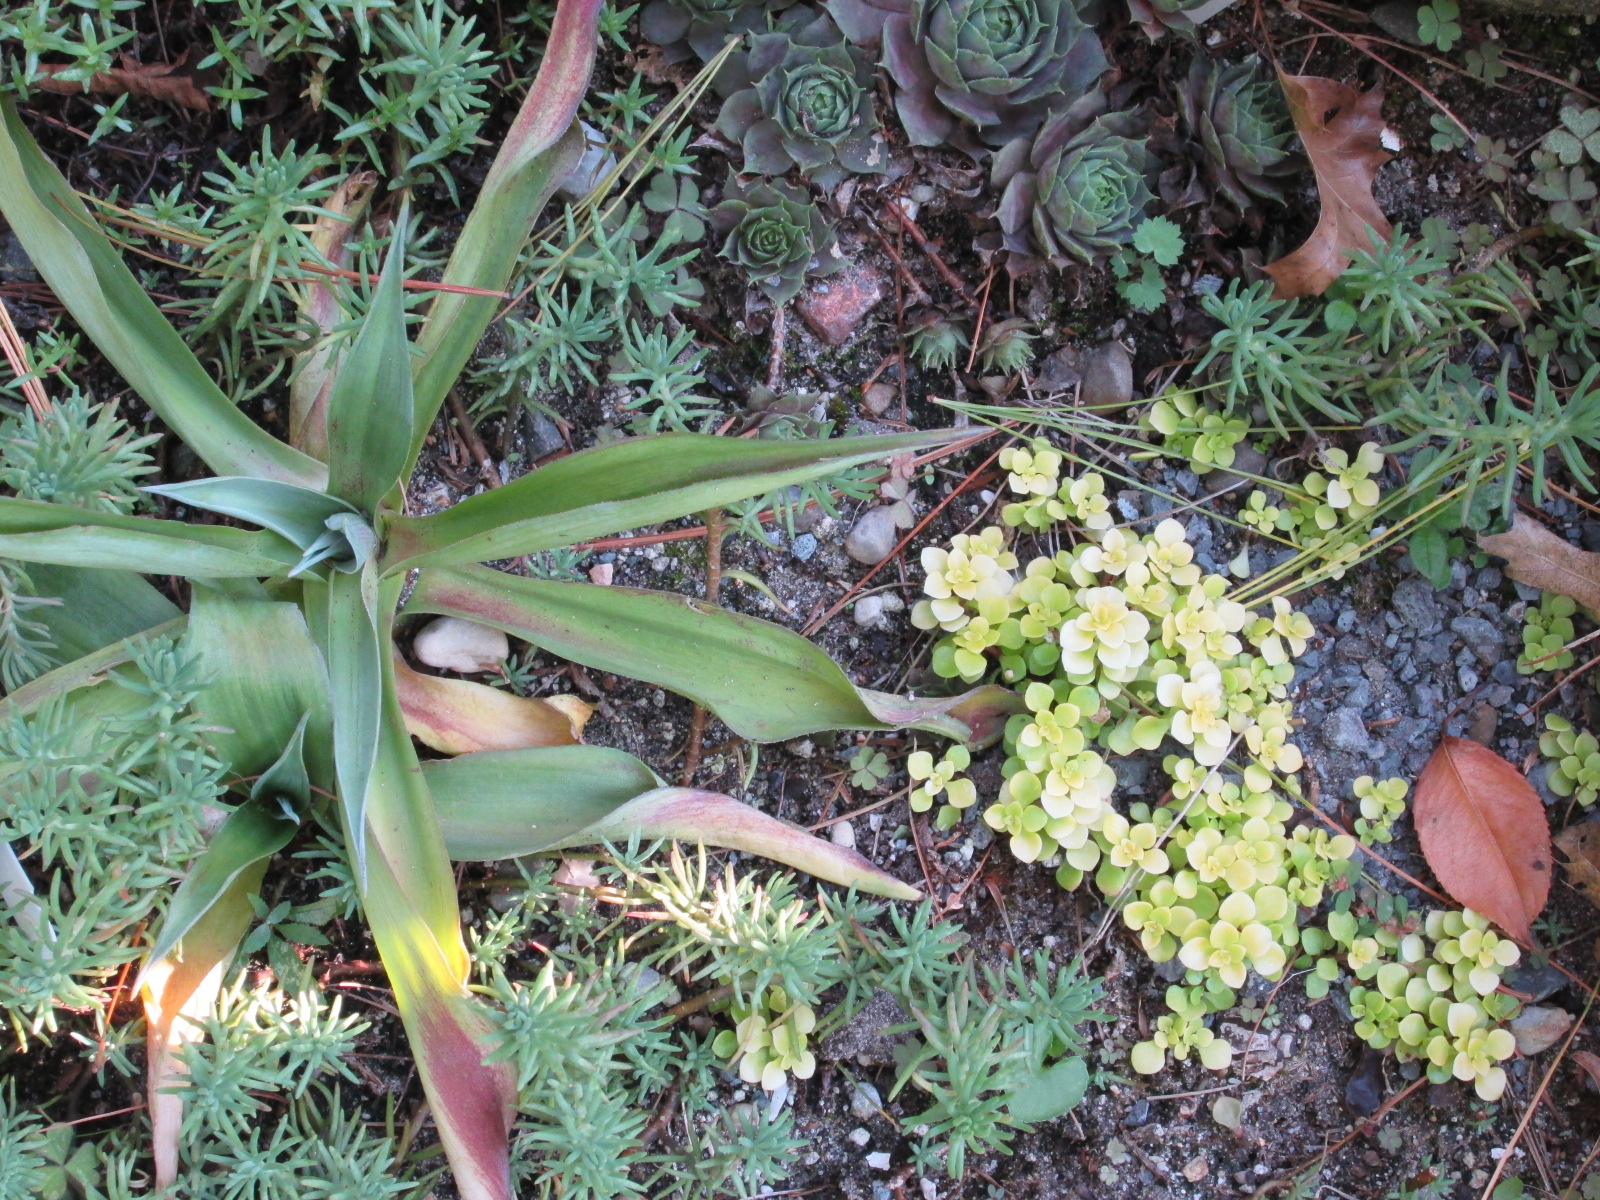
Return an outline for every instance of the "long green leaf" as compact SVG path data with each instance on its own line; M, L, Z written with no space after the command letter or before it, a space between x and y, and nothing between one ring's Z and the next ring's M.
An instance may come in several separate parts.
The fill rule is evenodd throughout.
M487 861L523 855L554 846L598 822L635 797L663 785L650 768L625 751L599 746L578 745L521 750L480 752L422 764L451 859Z
M274 478L320 489L327 478L324 465L271 437L242 412L219 389L128 268L64 178L38 148L18 116L10 98L0 99L0 209L32 261L77 323L135 391L188 446L217 474Z
M826 729L923 727L979 745L996 738L1003 727L1003 715L1022 703L1007 688L980 688L959 698L912 701L857 689L824 651L789 629L686 597L652 591L525 579L480 567L424 568L404 611L453 615L497 627L557 655L598 670L636 678L679 692L710 709L733 731L754 741L780 741Z
M31 562L90 568L130 570L142 573L221 578L283 575L299 560L299 550L276 534L107 513L18 499L0 498L0 556Z
M921 893L874 866L856 851L832 844L723 794L658 786L647 766L620 751L580 746L476 754L424 764L423 769L450 857L468 860L494 860L548 850L628 841L632 837L676 840L738 850L770 858L834 883L900 899L916 900Z
M412 1052L459 1194L466 1200L514 1200L509 1171L509 1131L516 1081L507 1064L485 1064L485 1056L496 1046L495 1027L467 989L469 960L460 930L454 878L424 778L389 681L385 681L378 743L365 800L371 852L362 896L364 909L411 1043ZM380 597L380 613L392 612L395 588L385 586ZM347 841L354 855L359 834L347 828ZM379 618L379 635L388 640L388 620Z
M269 599L255 583L194 585L186 644L198 657L210 681L194 703L198 712L213 729L212 744L237 775L254 777L278 759L301 722L305 720L305 756L313 782L328 789L333 782L332 717L328 671L299 606Z
M245 520L278 534L303 551L325 533L327 519L337 514L357 512L349 503L327 493L277 481L233 476L217 477L174 484L146 487L146 491L166 497L184 505Z
M369 515L400 480L409 456L413 418L412 371L402 292L405 238L404 217L396 225L384 268L359 332L341 361L330 392L326 415L331 491Z
M569 456L434 515L392 520L387 527L386 573L414 566L482 562L571 545L582 540L655 524L808 481L878 458L939 445L964 435L965 431L943 430L892 436L827 440L752 440L693 434L674 434L632 439Z
M38 595L60 599L61 604L37 609L36 618L47 627L58 657L67 662L164 624L182 615L178 608L147 581L133 572L83 569L36 563L27 570Z
M267 860L291 841L299 825L280 811L275 803L251 799L232 811L176 889L147 960L146 972L164 959L238 880L244 879L249 892L258 888Z
M559 0L539 72L480 190L479 197L458 238L443 276L446 283L501 292L507 285L535 220L559 182L581 161L586 145L575 119L593 68L602 0ZM413 464L441 405L501 304L499 299L445 291L434 298L419 338L411 458Z
M334 573L329 580L327 610L327 651L332 705L334 760L347 836L350 840L359 879L367 878L366 806L384 704L385 656L380 642L376 579L371 564L358 573Z

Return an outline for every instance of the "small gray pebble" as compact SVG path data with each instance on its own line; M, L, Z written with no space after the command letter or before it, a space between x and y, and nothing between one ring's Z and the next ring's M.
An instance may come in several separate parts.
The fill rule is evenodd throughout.
M899 539L899 532L890 507L878 507L866 511L856 522L846 539L845 548L850 557L860 563L873 566L888 557Z
M881 1095L873 1084L863 1081L857 1081L852 1086L850 1094L850 1111L857 1120L867 1121L878 1115L882 1105ZM865 1141L856 1144L864 1145Z
M793 555L802 561L809 561L818 548L818 541L815 535L811 533L802 533L795 538L792 548Z
M1369 750L1370 742L1359 708L1340 708L1333 711L1324 722L1321 728L1322 741L1331 749L1350 752L1365 753Z
M1505 641L1501 630L1490 621L1482 617L1460 616L1450 622L1450 628L1485 666L1492 666L1505 658Z

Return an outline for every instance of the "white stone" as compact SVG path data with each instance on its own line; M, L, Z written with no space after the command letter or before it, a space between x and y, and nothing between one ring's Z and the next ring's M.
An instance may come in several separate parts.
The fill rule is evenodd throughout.
M454 617L437 617L426 625L414 638L413 647L417 661L434 668L468 674L490 671L509 656L509 642L506 634L499 630Z
M885 1171L890 1168L891 1156L888 1152L880 1151L867 1155L865 1161L869 1168L881 1171Z
M848 1140L858 1147L865 1147L870 1141L871 1134L863 1127L858 1127L852 1130L848 1136Z
M846 848L854 848L856 844L856 838L852 823L847 820L838 822L829 828L829 837L833 844Z

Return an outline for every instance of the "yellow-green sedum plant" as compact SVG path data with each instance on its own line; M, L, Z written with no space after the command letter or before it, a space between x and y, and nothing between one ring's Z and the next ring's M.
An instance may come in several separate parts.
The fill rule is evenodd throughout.
M270 860L313 817L341 832L459 1194L470 1200L511 1200L507 1136L517 1079L503 1062L491 1061L493 1023L471 990L451 859L491 859L636 835L700 840L776 857L832 881L907 899L917 894L850 851L808 836L721 795L662 787L646 765L618 751L579 745L564 722L544 745L420 763L411 735L462 734L505 694L411 672L393 644L397 616L445 613L496 626L583 665L683 692L750 740L782 740L824 729L918 726L977 746L996 737L1011 698L998 687L929 703L858 690L823 652L791 631L675 595L519 578L479 566L734 503L875 459L948 441L941 433L828 441L727 439L687 434L635 439L574 455L436 515L406 516L403 489L441 404L495 313L519 250L549 193L583 150L575 116L593 60L599 0L560 0L543 66L464 226L414 344L407 337L401 277L407 218L399 212L388 258L356 338L329 371L328 392L305 452L272 438L231 404L128 271L114 247L8 106L0 107L0 210L49 285L106 359L215 475L150 490L258 528L194 524L0 497L0 557L53 569L53 591L122 614L88 655L43 676L9 701L16 711L51 703L90 721L109 670L136 657L128 614L147 612L163 636L176 635L210 683L193 703L242 796L174 894L140 977L150 1023L149 1090L158 1188L177 1177L183 1116L183 1048L216 995ZM191 580L192 606L180 614L140 574L176 575Z

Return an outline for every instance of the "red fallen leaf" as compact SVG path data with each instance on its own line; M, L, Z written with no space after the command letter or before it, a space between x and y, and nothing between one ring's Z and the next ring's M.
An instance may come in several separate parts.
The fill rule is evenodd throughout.
M1445 891L1457 902L1485 916L1521 942L1531 942L1531 924L1547 903L1551 872L1551 841L1546 815L1535 789L1510 763L1474 741L1445 736L1419 778L1412 815L1424 856Z
M1295 124L1315 174L1321 205L1319 222L1309 239L1296 250L1264 268L1275 281L1275 295L1280 298L1322 294L1351 261L1352 251L1371 247L1369 228L1387 240L1393 229L1373 198L1372 189L1377 170L1392 157L1380 140L1386 128L1381 112L1383 96L1381 86L1365 92L1334 80L1313 76L1288 76L1279 71L1279 79Z
M212 98L198 86L194 76L185 70L186 53L175 62L142 64L126 56L121 57L121 66L91 76L86 90L83 81L58 78L58 74L71 68L62 64L42 64L38 69L46 74L33 85L42 90L59 94L82 94L85 90L106 95L128 94L147 97L202 112L210 112L213 106Z

